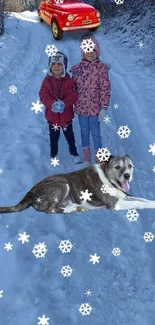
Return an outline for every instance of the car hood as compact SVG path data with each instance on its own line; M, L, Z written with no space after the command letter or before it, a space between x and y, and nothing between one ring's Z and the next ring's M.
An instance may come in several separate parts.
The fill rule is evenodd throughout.
M95 11L95 8L93 6L81 3L63 3L63 5L56 5L54 6L59 8L59 10L60 10L71 13L76 13L81 12L79 13L84 12L82 13L88 12Z

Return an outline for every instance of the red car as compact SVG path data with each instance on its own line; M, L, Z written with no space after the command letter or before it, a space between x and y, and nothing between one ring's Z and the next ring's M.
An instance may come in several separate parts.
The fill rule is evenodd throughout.
M56 40L60 40L63 35L63 31L78 31L86 29L93 31L97 30L101 23L100 18L100 12L90 5L84 3L83 1L79 0L44 0L43 2L42 0L38 9L38 14L40 22L44 21L51 26L52 31L53 35Z

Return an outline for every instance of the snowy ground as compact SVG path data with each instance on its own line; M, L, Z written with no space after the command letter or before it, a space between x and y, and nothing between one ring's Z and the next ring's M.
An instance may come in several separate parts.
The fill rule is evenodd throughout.
M146 242L143 237L146 232L155 233L155 212L150 210L138 211L139 215L136 221L130 222L126 216L126 212L94 211L87 213L77 213L73 215L46 215L30 208L20 213L0 215L0 324L7 325L105 325L155 325L154 311L155 307L155 241ZM37 102L40 85L45 75L43 70L47 68L48 59L45 50L47 45L54 44L69 57L69 67L80 61L80 40L83 33L76 33L66 34L61 42L54 42L48 25L38 23L36 13L25 12L7 21L6 26L6 34L0 38L0 105L1 109L0 124L0 169L4 171L0 175L0 206L13 205L19 201L32 186L40 180L54 173L70 171L76 169L70 159L67 146L64 139L60 138L60 164L57 168L50 165L49 150L48 128L42 112L36 114L31 110L32 102ZM154 126L155 116L155 81L151 69L139 67L138 61L142 60L143 50L134 53L124 45L120 45L121 38L119 32L104 35L102 27L96 34L101 46L101 59L105 62L111 64L110 77L112 84L111 106L107 114L111 117L111 123L101 122L103 146L108 148L112 154L117 155L129 154L134 162L135 168L134 179L131 186L131 194L151 199L155 199L155 174L153 170L155 163L155 158L152 153L148 151L155 142L155 130ZM32 251L35 245L44 242L47 247L47 252L43 258L36 258ZM131 131L129 138L121 139L117 133L119 126L128 126ZM74 123L79 152L81 153L81 145L77 117ZM68 254L59 249L60 241L68 240ZM27 243L22 244L19 236L25 232L30 236ZM62 274L63 266L69 266L70 276L66 277ZM121 252L119 256L114 256L111 251L118 246ZM98 263L93 264L90 257L96 253L98 257ZM17 86L17 93L13 94L9 92L9 86ZM11 250L7 251L6 246L9 242L13 245ZM113 104L119 104L118 110L114 108ZM84 305L86 315L83 315L83 303Z

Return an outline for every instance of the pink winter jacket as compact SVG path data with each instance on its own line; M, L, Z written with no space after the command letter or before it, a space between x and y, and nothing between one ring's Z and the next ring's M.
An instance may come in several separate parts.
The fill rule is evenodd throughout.
M90 63L84 59L79 64L72 67L71 70L74 82L77 88L78 94L78 99L75 105L75 109L74 110L76 114L89 116L92 115L99 115L101 108L107 109L109 104L111 87L111 84L108 77L108 73L106 65L105 65L98 58Z

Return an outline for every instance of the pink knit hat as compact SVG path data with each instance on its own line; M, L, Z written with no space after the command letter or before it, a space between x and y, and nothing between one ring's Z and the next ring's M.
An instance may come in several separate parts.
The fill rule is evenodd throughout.
M91 39L92 41L95 45L94 49L95 49L97 53L97 57L101 56L100 55L100 47L98 42L92 35L88 35L84 37L83 36L82 41L87 39ZM85 52L82 50L81 49L82 55L83 59L84 57Z

